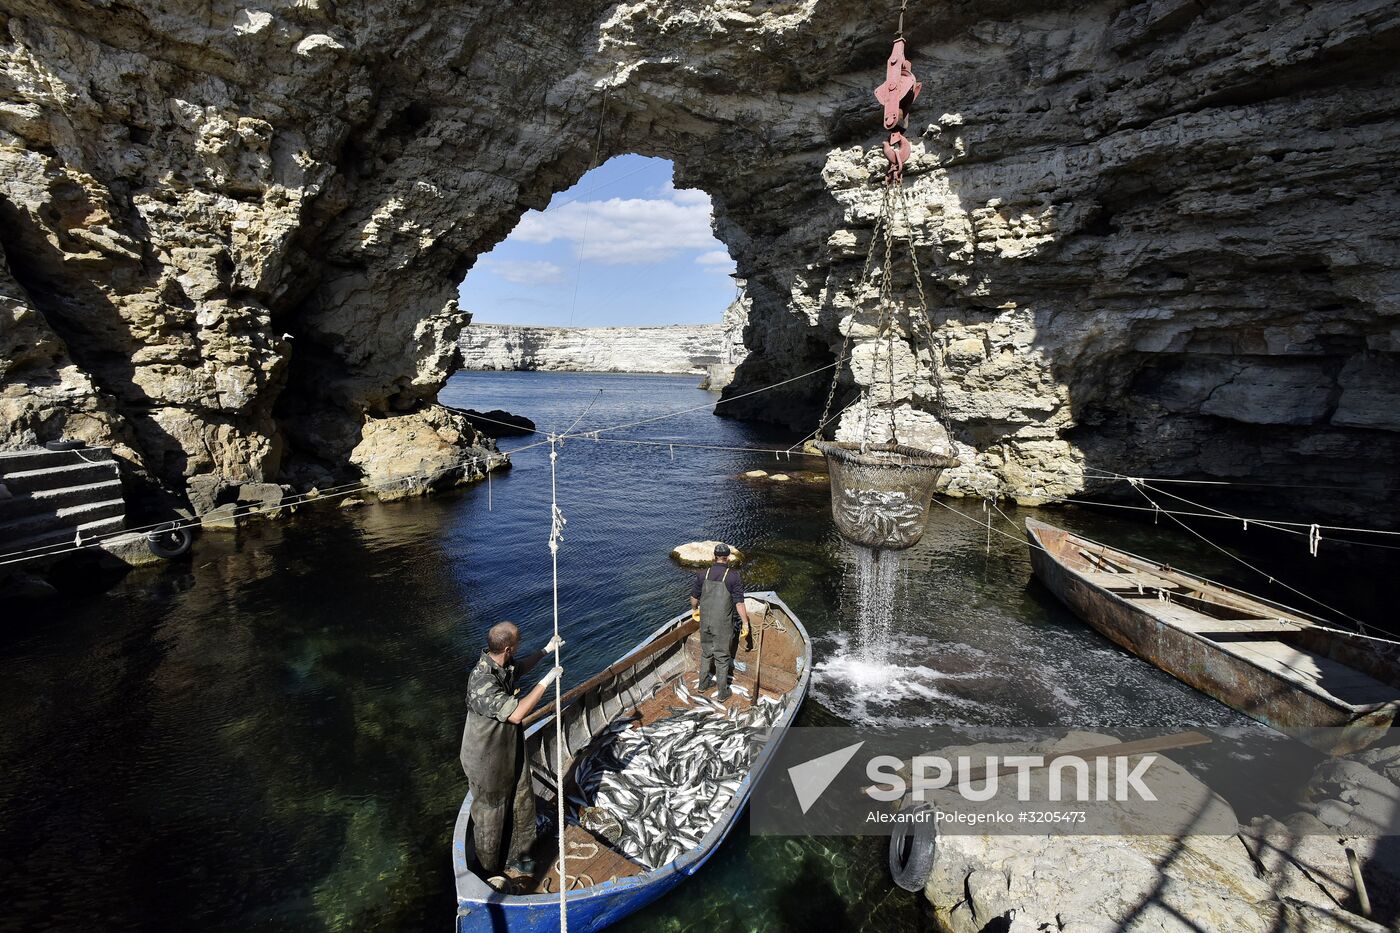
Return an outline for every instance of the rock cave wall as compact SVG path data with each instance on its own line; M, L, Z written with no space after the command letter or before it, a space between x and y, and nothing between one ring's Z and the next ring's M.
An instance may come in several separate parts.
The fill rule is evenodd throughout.
M21 446L63 436L113 445L132 470L178 494L196 477L215 482L281 480L302 486L450 467L485 443L434 397L458 363L457 339L468 317L453 300L464 272L529 210L577 180L595 156L634 152L673 159L679 185L705 188L752 305L733 396L831 364L851 331L841 405L870 377L872 294L855 288L879 200L878 116L872 100L894 19L854 0L661 0L647 3L268 0L261 2L6 0L0 10L0 446ZM965 465L947 476L950 491L1039 499L1080 492L1098 471L1379 487L1400 454L1400 258L1395 154L1400 151L1400 8L1379 0L1319 4L1172 0L1092 3L963 0L911 5L909 41L924 91L911 123L910 218L936 333L935 346L902 351L893 395L902 439L954 445ZM720 411L810 427L826 394L826 370ZM933 418L934 369L945 387L947 429ZM861 433L865 412L856 404L841 419L842 437ZM914 295L909 270L895 268L897 293Z

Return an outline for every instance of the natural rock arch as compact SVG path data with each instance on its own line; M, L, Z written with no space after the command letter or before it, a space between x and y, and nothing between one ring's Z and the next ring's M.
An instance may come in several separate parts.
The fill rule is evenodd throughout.
M854 0L604 2L202 3L178 0L132 6L12 0L0 17L0 213L4 445L68 436L113 444L135 466L177 492L191 476L317 484L355 474L373 480L453 463L477 440L467 424L432 401L451 370L463 316L451 299L464 271L522 215L577 179L593 158L602 113L602 157L627 151L673 159L682 183L705 188L753 303L746 361L731 396L829 362L856 301L851 292L877 196L873 86L893 20ZM1241 0L1204 7L1189 0L1085 4L968 0L909 11L911 50L926 89L915 118L910 184L949 393L952 433L968 466L951 477L954 490L1054 496L1083 488L1085 461L1112 468L1239 477L1328 476L1341 467L1377 483L1396 453L1397 251L1397 55L1400 15L1391 4L1352 0L1312 8ZM821 377L726 406L736 414L808 424L825 391ZM910 429L927 428L927 358L904 383Z

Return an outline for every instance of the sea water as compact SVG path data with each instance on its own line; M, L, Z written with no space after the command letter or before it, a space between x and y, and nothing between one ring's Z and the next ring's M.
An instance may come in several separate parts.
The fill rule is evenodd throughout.
M449 834L466 788L458 760L466 678L492 621L519 622L528 647L542 644L550 631L548 450L529 437L503 441L515 465L494 477L490 512L484 484L426 499L342 510L333 502L308 505L287 521L251 525L232 536L202 535L191 559L128 575L119 585L7 619L0 645L0 893L9 925L20 929L443 930L454 913ZM560 504L568 520L560 555L565 687L583 681L687 605L692 575L666 557L676 543L711 538L735 542L752 555L741 568L748 589L778 589L814 637L813 689L799 723L824 725L1051 724L1064 727L1237 721L1234 713L1105 642L1033 583L1018 529L988 536L977 504L947 499L917 546L861 575L862 558L834 532L824 486L738 479L743 470L821 469L820 458L775 461L770 453L640 446L569 440L559 451ZM696 930L925 929L925 907L889 882L882 839L752 838L743 822L704 869L670 895L616 927L623 933ZM637 428L621 436L725 447L787 447L795 438L711 415L694 378L464 372L442 392L449 405L514 411L560 431L593 404L579 431L700 405L699 412ZM1070 509L1034 514L1112 543L1236 583L1233 565L1185 536ZM1294 565L1269 565L1281 578L1331 587L1317 595L1354 602L1392 577L1358 556L1330 565L1303 550Z

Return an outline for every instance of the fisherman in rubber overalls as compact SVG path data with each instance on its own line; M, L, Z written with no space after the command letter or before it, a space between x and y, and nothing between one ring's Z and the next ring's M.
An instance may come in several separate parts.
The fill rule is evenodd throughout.
M692 612L699 616L701 639L700 681L698 686L702 693L718 682L717 700L724 701L731 697L730 683L733 654L738 630L733 620L736 610L745 629L749 623L744 601L744 591L739 572L729 565L730 547L720 542L714 549L714 563L707 570L697 573L691 595Z
M522 723L562 671L557 663L525 697L516 697L515 678L530 671L548 652L556 652L563 642L552 638L543 650L515 662L520 632L511 622L499 622L488 631L488 644L468 679L467 714L459 756L473 795L470 815L477 859L488 876L499 875L503 867L522 874L533 874L534 864L527 854L536 837L536 811L530 771L524 748Z

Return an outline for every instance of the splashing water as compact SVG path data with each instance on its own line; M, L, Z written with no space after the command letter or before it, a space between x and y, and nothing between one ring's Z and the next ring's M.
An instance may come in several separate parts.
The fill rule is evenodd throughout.
M855 643L855 655L864 664L882 668L889 662L891 648L890 641L896 614L902 563L897 553L877 550L862 546L853 546L856 554L854 584L856 636ZM848 575L848 586L852 583Z

